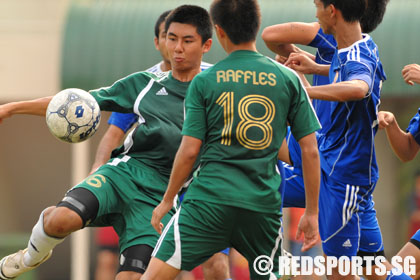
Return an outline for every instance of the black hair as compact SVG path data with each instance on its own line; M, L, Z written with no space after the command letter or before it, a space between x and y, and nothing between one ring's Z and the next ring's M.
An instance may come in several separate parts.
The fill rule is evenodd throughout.
M387 3L388 5L389 0L367 0L367 7L364 14L360 21L361 28L363 33L369 33L375 30L380 23L382 22L386 9Z
M367 5L366 0L319 0L323 3L324 7L326 7L331 4L337 9L341 11L343 17L346 22L351 22L360 21L365 12Z
M256 0L214 0L210 9L210 13L214 24L218 25L224 30L231 41L235 44L246 43L246 42L255 41L261 22L261 15L259 6Z
M156 22L154 28L155 37L158 39L159 39L160 26L165 20L168 15L171 11L172 10L168 10L168 11L163 12L159 17Z
M165 26L165 31L167 32L171 23L176 22L176 23L189 24L197 28L197 32L201 37L203 44L212 37L212 26L209 14L204 8L198 6L192 5L183 5L178 7L171 12L169 14L166 19Z

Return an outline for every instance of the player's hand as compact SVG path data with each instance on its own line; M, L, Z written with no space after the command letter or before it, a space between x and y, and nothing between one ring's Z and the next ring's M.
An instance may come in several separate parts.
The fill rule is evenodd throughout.
M407 84L412 85L414 85L414 83L420 84L420 65L416 64L408 64L410 65L406 65L402 70L402 74L403 78Z
M301 251L303 252L308 250L313 247L317 244L319 240L318 221L318 215L308 214L307 214L305 210L305 214L301 217L298 227L296 235L296 239L299 240L302 234L304 235L304 239Z
M318 64L316 62L306 55L302 53L291 53L288 58L284 65L294 70L304 74L316 74L317 72L317 68Z
M275 59L276 61L282 64L284 64L287 60L288 58L284 56L282 56L278 54L276 54Z
M378 121L379 129L383 129L389 126L395 121L395 117L393 114L393 113L385 111L381 111L379 112L378 113Z
M153 211L151 222L152 225L156 231L160 234L161 234L164 226L161 222L162 218L170 211L173 206L173 201L170 202L163 200L162 201Z

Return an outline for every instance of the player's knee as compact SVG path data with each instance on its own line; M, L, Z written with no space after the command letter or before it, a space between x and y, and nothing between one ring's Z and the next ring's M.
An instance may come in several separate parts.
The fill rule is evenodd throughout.
M217 253L202 265L203 269L203 272L205 276L205 279L213 279L215 280L226 279L230 278L229 273L229 261L228 256L223 253Z
M78 214L71 210L67 208L61 207L53 207L47 209L44 213L44 230L46 234L53 237L57 237L61 238L66 236L72 232L82 228L82 221Z
M72 217L77 220L81 220L81 228L84 227L96 218L99 208L99 202L95 195L90 191L84 188L74 188L68 192L61 202L57 203L57 209L63 208L71 211L62 210L63 212L68 213L72 213ZM76 219L74 215L75 214L79 217Z

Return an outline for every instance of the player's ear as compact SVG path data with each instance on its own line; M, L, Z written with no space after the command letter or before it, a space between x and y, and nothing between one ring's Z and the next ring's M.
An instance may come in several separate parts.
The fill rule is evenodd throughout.
M212 38L210 38L205 42L204 43L202 47L203 53L203 54L208 52L211 48L212 44Z
M156 50L160 51L159 46L159 41L157 37L154 37L154 43Z

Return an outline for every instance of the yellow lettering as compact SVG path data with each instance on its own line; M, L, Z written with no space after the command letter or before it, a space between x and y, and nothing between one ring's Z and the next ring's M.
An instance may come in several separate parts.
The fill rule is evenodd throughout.
M245 73L241 70L237 70L236 73L236 82L239 82L240 79L243 78L244 74Z
M259 85L258 81L256 80L257 76L255 71L251 72L253 73L253 84L255 85Z
M275 74L273 73L269 73L268 76L269 82L267 83L271 86L275 86L277 82L276 83L276 78L277 78Z
M217 78L217 83L218 83L222 82L220 81L221 79L223 83L224 81L225 83L226 79L225 72L223 71L218 71L216 72Z
M232 81L232 82L236 82L235 79L235 72L232 70L230 69L226 71L226 76L227 82Z
M264 72L260 72L259 75L259 83L262 85L266 85L267 83L266 79L267 75L268 74Z
M251 78L252 74L252 72L250 71L245 71L244 74L244 84L247 84L249 78Z

